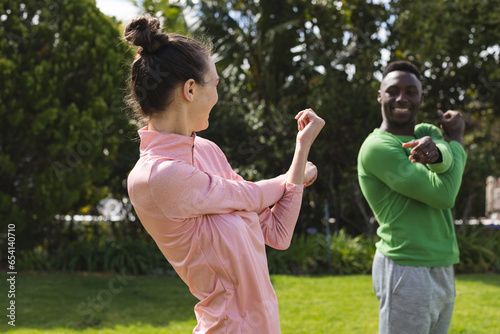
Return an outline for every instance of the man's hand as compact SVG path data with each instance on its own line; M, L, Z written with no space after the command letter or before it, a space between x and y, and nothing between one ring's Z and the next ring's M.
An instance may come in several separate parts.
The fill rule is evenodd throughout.
M439 121L444 132L450 140L454 140L458 142L463 146L463 141L465 126L465 122L463 117L458 111L449 110L445 113L438 109L438 115Z
M304 179L304 186L307 187L314 183L317 177L317 170L316 166L312 163L308 161L305 168Z
M409 158L413 163L432 164L438 161L441 155L436 145L430 136L426 136L421 138L412 140L408 142L403 144L403 148L413 148L409 157Z

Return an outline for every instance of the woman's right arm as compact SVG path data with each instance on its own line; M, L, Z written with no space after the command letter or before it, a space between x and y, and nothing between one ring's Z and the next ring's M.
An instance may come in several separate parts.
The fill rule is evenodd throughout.
M149 180L143 180L142 192L145 200L148 197L153 200L167 218L176 219L186 219L208 214L222 214L237 211L258 211L264 207L273 205L283 196L287 179L283 176L255 183L254 182L231 180L201 171L197 168L187 164L171 161L157 162L153 165L149 174ZM140 205L139 196L133 196L137 198L134 205Z

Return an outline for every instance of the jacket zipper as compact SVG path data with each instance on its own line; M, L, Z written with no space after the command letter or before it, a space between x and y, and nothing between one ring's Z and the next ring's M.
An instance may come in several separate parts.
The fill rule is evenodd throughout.
M194 139L193 137L192 150L192 164L194 167L194 147L195 147L194 143Z

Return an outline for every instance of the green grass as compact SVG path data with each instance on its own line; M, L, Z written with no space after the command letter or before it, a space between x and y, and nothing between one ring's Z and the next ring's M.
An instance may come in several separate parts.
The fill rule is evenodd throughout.
M190 333L196 324L193 308L196 300L178 277L168 277L59 274L17 274L16 279L16 328L7 325L8 287L5 275L0 276L1 312L0 332L22 334L131 334ZM378 303L373 293L370 276L301 277L276 275L272 279L279 300L282 334L303 333L377 333ZM489 274L457 275L457 299L450 333L500 333L500 275Z

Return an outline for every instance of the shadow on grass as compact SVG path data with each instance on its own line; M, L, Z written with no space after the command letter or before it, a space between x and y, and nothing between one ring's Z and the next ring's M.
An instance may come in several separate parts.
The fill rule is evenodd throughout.
M15 292L16 312L16 328L9 326L5 320L0 323L0 333L10 329L16 332L25 329L32 329L37 331L27 331L23 333L95 333L135 333L139 334L164 333L190 333L196 324L193 308L197 301L190 293L185 284L177 277L131 276L120 274L94 275L58 273L52 274L31 274L21 273L16 276ZM294 333L301 326L310 332L310 325L318 328L329 327L334 321L339 328L346 328L346 319L350 319L348 323L356 324L360 316L365 319L375 319L369 325L375 328L377 304L372 289L370 276L310 277L280 276L272 277L280 302L283 333ZM496 329L498 324L488 320L498 311L498 305L493 298L486 306L484 301L487 296L497 295L500 288L500 274L477 274L471 275L461 274L456 277L459 293L457 311L467 310L455 319L456 327L471 328L471 321L483 313L486 320L478 320L475 328L487 326ZM324 309L343 309L342 317L337 313L330 314L327 323L319 322L319 318L325 318ZM6 275L0 275L0 291L6 294L9 289ZM6 309L10 301L3 297L0 301L0 307ZM470 305L476 305L474 316L470 316ZM360 310L366 310L367 314L360 315ZM360 332L350 328L348 333ZM346 292L354 286L356 291ZM308 308L303 307L309 302Z
M192 330L196 323L193 308L197 301L179 277L133 276L118 273L98 275L94 274L71 274L67 273L45 274L33 273L27 274L19 273L16 277L15 291L16 321L16 328L52 329L59 328L82 330L89 328L112 328L137 324L146 324L161 327L168 326L170 322L193 322ZM2 274L0 286L1 291L8 292L7 280L8 276ZM1 307L8 307L9 301L2 300ZM3 330L5 321L0 326Z

